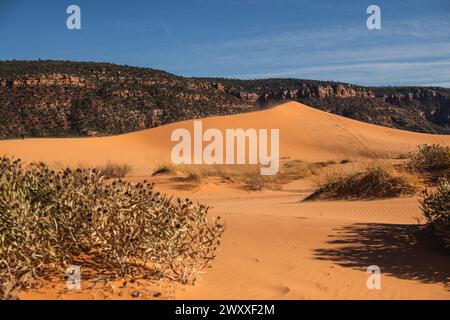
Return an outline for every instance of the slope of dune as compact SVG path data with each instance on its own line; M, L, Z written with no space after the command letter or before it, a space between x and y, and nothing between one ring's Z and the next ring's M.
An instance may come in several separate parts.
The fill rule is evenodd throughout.
M212 197L207 187L191 196L212 206L214 214L223 216L227 226L221 250L211 269L204 274L198 286L190 286L176 292L174 297L184 299L446 299L450 299L450 257L429 248L426 241L417 240L414 233L417 228L416 217L421 216L417 198L407 198L369 201L346 201L302 202L298 201L312 190L306 186L307 181L299 181L297 188L305 188L303 192L267 192L223 198ZM381 290L368 289L367 282L369 275L366 268L375 264L381 269Z
M450 144L450 136L422 134L387 128L360 122L320 111L296 102L290 102L270 109L238 115L215 117L203 119L203 129L216 128L224 132L225 129L248 128L263 129L280 129L280 155L311 161L321 161L331 159L393 157L412 150L419 144L428 143ZM44 161L57 166L74 165L95 166L110 161L117 163L127 163L133 166L135 174L147 174L158 163L169 161L171 150L175 143L171 141L171 133L177 128L185 128L193 132L193 120L188 120L142 131L118 136L86 138L47 138L0 141L0 154L12 155L27 161Z

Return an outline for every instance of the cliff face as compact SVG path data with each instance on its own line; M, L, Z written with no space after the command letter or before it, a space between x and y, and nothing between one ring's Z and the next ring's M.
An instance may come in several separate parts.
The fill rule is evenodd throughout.
M339 98L358 97L371 98L376 97L372 91L354 87L350 85L334 84L336 85L312 85L302 84L301 87L293 89L280 89L274 92L268 92L259 97L259 101L265 102L269 102L273 100L298 100L303 99L326 98Z
M293 100L302 102L322 110L367 122L414 131L448 133L450 126L450 89L425 87L369 88L342 83L293 79L241 80L179 77L165 72L151 69L95 63L82 63L58 61L13 61L0 63L0 138L10 138L24 136L100 135L121 133L139 130L185 119L252 111L284 101Z
M410 91L401 90L401 92L386 94L382 96L383 100L386 102L394 105L415 107L423 110L425 117L433 123L448 129L450 126L450 95L449 90L443 90L440 88L410 88Z
M0 79L0 87L6 87L11 88L29 86L50 86L55 85L64 86L68 85L70 86L89 87L91 84L82 78L75 76L66 75L60 74L53 74L45 75L47 74L42 74L35 77L32 76L28 77L12 79Z
M449 100L450 96L448 90L443 90L439 88L421 88L413 87L408 89L402 88L397 93L384 94L383 98L385 102L399 104L405 102L409 102L414 100L423 101L436 101L434 100L440 101Z

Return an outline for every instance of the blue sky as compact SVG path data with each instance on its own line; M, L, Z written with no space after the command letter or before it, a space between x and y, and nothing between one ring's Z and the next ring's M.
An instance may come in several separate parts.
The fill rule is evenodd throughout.
M450 87L450 0L367 1L361 0L324 1L320 0L188 0L142 1L66 0L40 1L0 0L0 60L21 59L48 59L108 62L155 68L186 76L217 76L250 79L256 78L285 77L341 81L365 85L434 85ZM66 27L66 9L72 3L81 7L82 29L69 31ZM368 30L366 26L367 7L372 4L381 6L382 30Z

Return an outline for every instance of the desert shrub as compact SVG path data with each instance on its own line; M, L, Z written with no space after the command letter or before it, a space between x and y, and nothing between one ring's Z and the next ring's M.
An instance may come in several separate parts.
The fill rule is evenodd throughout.
M431 193L427 190L424 191L420 200L421 208L427 222L432 228L435 234L442 239L447 249L450 249L450 181L446 179L440 179L436 193Z
M226 181L236 183L247 190L258 191L265 189L278 190L282 189L282 185L292 180L281 173L270 176L262 176L261 174L259 165L205 165L188 169L184 168L183 171L189 173L188 178L192 181L199 183L206 177L218 177Z
M186 178L186 181L190 182L194 184L199 184L203 181L203 177L200 171L193 171L189 172Z
M437 144L431 145L423 145L419 146L417 150L413 152L409 155L410 159L410 163L412 167L417 169L420 171L434 173L441 172L445 172L450 170L450 147Z
M109 162L105 165L100 167L96 167L94 171L97 171L99 175L110 178L123 178L127 175L126 174L130 172L132 168L130 165L126 164L118 164L110 162Z
M402 153L398 154L395 158L396 159L403 160L410 159L410 157L411 153Z
M157 176L162 175L173 174L175 173L175 169L170 165L160 165L153 171L152 176Z
M316 162L312 163L300 160L292 160L283 164L277 174L270 176L261 176L261 165L230 165L224 164L202 165L181 165L175 166L164 164L157 167L153 173L153 176L165 174L181 174L183 178L177 177L177 179L188 183L193 187L197 187L208 178L219 178L223 181L235 183L246 190L259 191L264 189L275 190L281 190L283 185L293 181L293 180L306 178L320 173L322 169L330 165L338 164L336 161L332 161Z
M405 173L401 174L395 171L392 167L385 164L375 164L369 166L360 172L345 174L333 174L327 175L324 183L319 186L318 190L305 199L307 200L320 199L370 199L392 197L408 194L414 194L418 186L418 180L412 175Z
M250 177L245 180L245 183L244 188L248 190L257 191L261 191L264 189L265 185L264 179L260 176L259 176L252 178Z
M248 190L257 191L261 191L265 189L270 190L282 190L284 184L285 184L292 180L281 174L270 176L260 176L262 175L249 176L244 179L244 189Z
M291 177L293 179L301 179L306 178L319 173L321 169L329 165L335 164L335 161L321 162L311 163L300 160L293 160L285 163L282 167L282 173L287 176Z
M207 219L208 208L199 204L193 204L190 200L172 199L153 190L153 184L145 183L132 184L127 182L108 179L95 170L84 169L53 171L44 163L34 163L26 167L20 161L2 157L0 161L0 298L15 298L20 290L34 285L35 279L44 273L53 270L61 270L81 257L85 257L97 267L115 271L118 275L137 274L154 277L168 277L186 283L195 282L199 272L209 264L214 257L224 226L217 218L211 221Z

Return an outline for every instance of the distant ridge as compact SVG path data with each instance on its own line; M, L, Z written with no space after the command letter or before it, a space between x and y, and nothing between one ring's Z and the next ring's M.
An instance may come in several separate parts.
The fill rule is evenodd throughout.
M0 61L0 138L110 135L130 132L188 119L247 112L288 101L297 101L321 110L366 122L394 128L427 133L450 133L450 89L435 87L365 87L338 82L292 79L241 80L217 78L188 78L153 69L124 66L105 63L58 61Z

